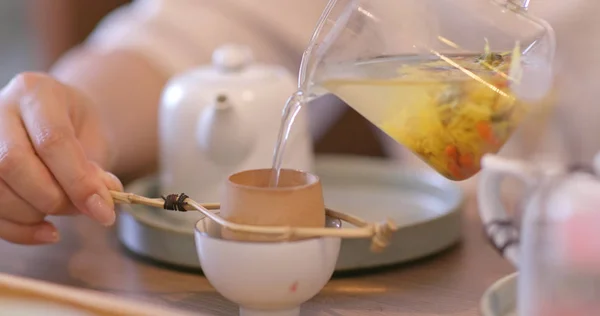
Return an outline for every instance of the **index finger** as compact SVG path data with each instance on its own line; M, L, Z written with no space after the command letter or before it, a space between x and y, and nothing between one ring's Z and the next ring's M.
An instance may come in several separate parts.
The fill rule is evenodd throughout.
M68 207L71 203L55 179L36 154L30 143L18 111L5 108L0 110L0 176L18 196L29 203L41 212L48 214L58 214Z
M28 132L32 145L40 158L52 173L74 205L80 210L106 225L112 224L115 218L113 202L108 190L102 179L97 175L92 164L87 158L83 148L77 139L70 115L69 102L74 99L70 97L68 88L55 81L35 78L33 83L29 83L31 88L24 91L19 101L24 126Z

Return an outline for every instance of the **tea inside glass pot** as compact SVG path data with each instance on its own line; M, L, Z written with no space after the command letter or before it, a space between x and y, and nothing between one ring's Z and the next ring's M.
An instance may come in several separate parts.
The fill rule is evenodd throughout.
M508 1L438 0L331 0L327 6L304 55L299 77L299 87L304 101L329 93L333 93L399 143L405 146L445 177L454 180L469 179L481 169L480 158L487 153L497 153L511 136L526 115L534 109L547 103L552 81L552 63L555 47L554 32L546 22L528 14L522 4Z

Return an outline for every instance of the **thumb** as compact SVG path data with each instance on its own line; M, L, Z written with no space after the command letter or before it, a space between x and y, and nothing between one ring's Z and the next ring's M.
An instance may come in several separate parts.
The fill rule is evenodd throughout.
M101 177L108 189L114 191L123 192L124 190L123 186L120 180L113 174L109 172L106 172L102 171L101 176Z
M109 190L122 192L124 189L122 184L118 177L117 177L113 174L102 169L97 163L93 162L92 163L95 173L101 178L103 182Z
M113 174L109 172L104 171L97 163L92 162L91 164L93 167L95 172L101 179L108 190L117 191L121 192L124 190L121 181ZM110 216L110 219L106 219L102 222L110 224L114 223L115 217L114 211ZM112 199L111 196L107 198ZM85 215L90 215L89 213Z

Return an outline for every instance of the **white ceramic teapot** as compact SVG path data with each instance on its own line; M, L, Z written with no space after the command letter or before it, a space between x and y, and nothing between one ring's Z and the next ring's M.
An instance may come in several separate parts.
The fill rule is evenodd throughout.
M159 113L160 163L160 193L185 193L200 202L219 202L220 191L228 175L238 171L247 169L270 168L272 163L274 148L280 126L283 109L286 101L297 89L296 80L283 67L254 63L251 50L244 46L229 44L219 48L213 53L212 64L190 70L173 78L166 86L163 92ZM287 143L283 167L313 171L313 154L312 141L308 126L306 111L301 111L297 117ZM197 214L184 214L170 213L171 217L190 223L198 218Z

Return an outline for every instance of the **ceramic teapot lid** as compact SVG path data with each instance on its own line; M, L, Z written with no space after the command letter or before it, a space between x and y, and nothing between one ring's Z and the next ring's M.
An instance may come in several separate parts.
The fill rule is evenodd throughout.
M276 65L268 65L256 62L251 49L247 46L235 44L227 44L218 48L213 52L212 59L212 64L197 68L193 73L195 79L203 81L208 81L221 84L226 84L230 82L238 85L243 82L251 81L255 83L263 80L265 85L285 79L290 79L290 75L283 67Z
M254 62L253 54L249 47L241 45L232 44L228 44L220 47L213 52L212 57L212 62L213 66L220 70L224 72L230 72L241 71L241 70Z

